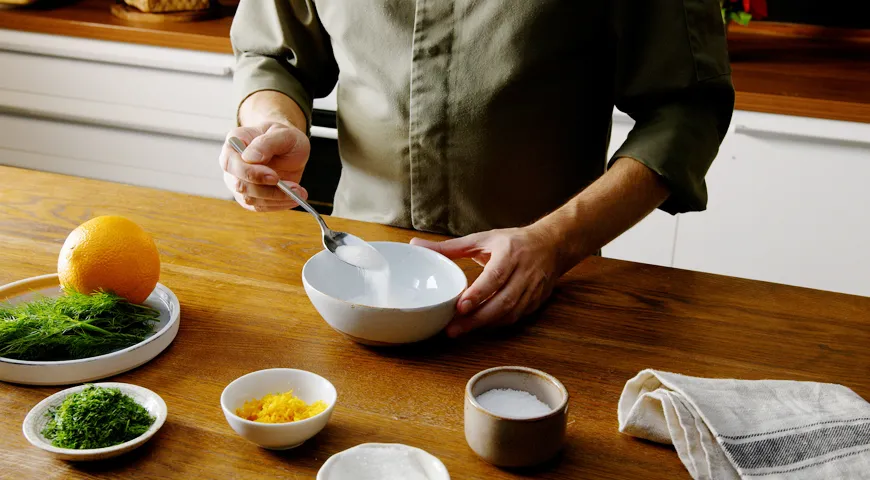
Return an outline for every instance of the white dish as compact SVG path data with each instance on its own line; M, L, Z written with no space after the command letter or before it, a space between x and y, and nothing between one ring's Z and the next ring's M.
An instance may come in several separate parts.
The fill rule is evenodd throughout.
M316 480L373 480L392 479L413 480L449 480L450 476L444 464L436 457L421 449L401 444L366 443L354 447L334 455L327 460L318 472Z
M99 356L82 359L59 361L27 361L0 357L0 381L32 385L65 385L88 382L112 376L135 368L149 361L158 355L175 339L180 323L180 305L176 296L170 289L158 283L155 289L147 299L145 304L160 311L160 317L154 328L154 333L140 343L121 350ZM38 295L56 297L62 294L56 273L22 280L0 287L0 302L14 304L31 300Z
M332 414L337 398L336 389L328 380L314 373L302 370L283 368L275 368L252 372L236 379L225 387L221 395L221 406L228 423L233 430L247 440L264 448L275 450L284 450L297 447L320 432L327 424ZM327 404L326 410L308 419L285 423L260 423L241 418L235 414L236 409L241 408L245 402L271 394L283 393L292 390L294 395L309 405L319 400Z
M390 294L402 303L394 308L364 305L355 300L366 295L365 282L359 269L343 262L325 250L316 254L306 262L302 273L303 285L314 307L332 328L358 342L371 345L390 345L410 343L424 340L440 332L454 316L456 301L467 285L467 279L463 271L453 262L437 252L409 244L393 242L370 242L386 258L390 266Z
M151 390L134 385L123 383L106 382L93 384L98 387L117 388L123 393L131 397L148 411L151 416L155 418L154 422L145 433L134 439L114 446L96 449L85 449L79 450L54 447L41 433L48 421L46 414L51 407L59 406L68 395L82 390L88 385L82 385L63 390L46 398L35 406L26 416L23 425L23 432L28 441L35 446L49 452L59 459L77 461L90 461L106 459L121 455L137 448L149 440L163 425L167 417L167 407L162 398Z

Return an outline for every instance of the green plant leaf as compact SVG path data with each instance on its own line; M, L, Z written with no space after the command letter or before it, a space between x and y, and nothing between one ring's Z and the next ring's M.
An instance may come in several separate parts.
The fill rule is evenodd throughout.
M753 16L749 13L741 11L737 12L731 12L731 19L737 23L746 27L750 22Z
M139 343L153 332L154 326L159 320L159 312L146 306L131 304L122 298L112 294L101 292L89 295L69 291L57 298L38 297L32 301L13 306L0 304L0 356L14 359L47 361L77 359L101 355Z
M82 391L68 395L59 406L49 409L46 415L47 423L41 432L46 439L50 440L52 445L59 448L80 449L102 448L119 444L134 439L147 431L155 420L146 409L129 396L124 394L117 388L107 388L87 385Z

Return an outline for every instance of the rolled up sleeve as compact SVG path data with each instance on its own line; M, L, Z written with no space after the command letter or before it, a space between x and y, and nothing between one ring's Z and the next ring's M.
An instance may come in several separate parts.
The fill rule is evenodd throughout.
M726 41L718 0L654 0L643 2L624 0L615 2L614 28L616 51L615 103L617 108L632 117L636 123L625 142L617 151L609 163L625 156L639 161L662 177L670 189L671 195L660 208L671 214L704 210L707 202L706 174L729 127L734 105L734 91L731 81Z
M329 37L319 20L313 2L309 0L242 0L234 18L230 35L236 61L234 73L234 86L238 108L247 97L258 91L271 90L285 94L297 103L305 115L310 128L313 99L328 95L335 86L338 76L338 68L333 54Z

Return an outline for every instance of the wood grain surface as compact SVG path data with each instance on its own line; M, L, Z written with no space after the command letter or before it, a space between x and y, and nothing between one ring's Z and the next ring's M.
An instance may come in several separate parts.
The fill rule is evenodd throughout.
M870 31L837 29L784 24L768 24L758 22L749 27L732 26L729 37L733 82L736 90L736 108L742 110L870 123L870 35Z
M39 0L0 0L0 6L9 5L20 6L29 5L34 3Z
M213 19L195 22L183 22L145 23L129 21L117 17L110 12L115 0L44 0L29 8L0 10L0 28L121 42L222 53L232 53L229 34L235 2L228 0L223 1L222 13Z
M152 362L112 379L151 388L166 400L170 416L162 430L142 449L112 461L79 465L57 461L27 443L20 428L28 409L62 387L29 387L0 383L0 478L312 478L328 456L363 442L400 442L425 449L444 461L454 479L579 478L679 479L688 476L672 448L630 438L617 432L617 401L624 382L646 367L699 376L806 380L840 383L870 399L870 299L600 258L589 259L564 277L548 305L535 317L514 328L478 334L456 341L442 338L405 348L378 349L359 346L330 329L309 303L299 279L304 261L321 248L314 220L299 212L252 214L230 202L0 166L0 284L53 271L62 242L73 227L99 214L123 214L153 234L163 259L161 281L176 293L182 305L180 332L172 345ZM522 365L541 369L561 379L571 394L567 447L556 461L535 470L505 471L484 463L466 446L463 430L463 389L468 379L482 369L500 365ZM227 425L218 402L223 387L242 374L274 366L311 370L333 381L339 396L334 415L324 432L294 451L265 451L238 437ZM414 232L333 218L329 225L374 240L408 241ZM465 261L461 265L473 279L479 270Z

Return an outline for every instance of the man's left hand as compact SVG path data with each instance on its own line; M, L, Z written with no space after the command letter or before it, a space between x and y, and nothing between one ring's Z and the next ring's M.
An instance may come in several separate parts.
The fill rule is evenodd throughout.
M448 336L454 337L485 325L505 325L535 311L549 296L559 277L582 260L608 243L642 219L668 198L670 191L664 179L644 164L631 158L618 158L605 174L557 210L527 227L493 230L436 243L413 238L412 243L437 251L452 259L471 258L484 267L480 277L458 298L458 315L447 327Z
M454 337L486 325L508 325L537 310L550 295L556 282L562 273L557 243L536 225L528 227L492 230L440 242L435 242L414 238L410 243L434 250L452 259L470 258L484 267L483 272L460 297L457 303L457 315L447 328L447 335Z

